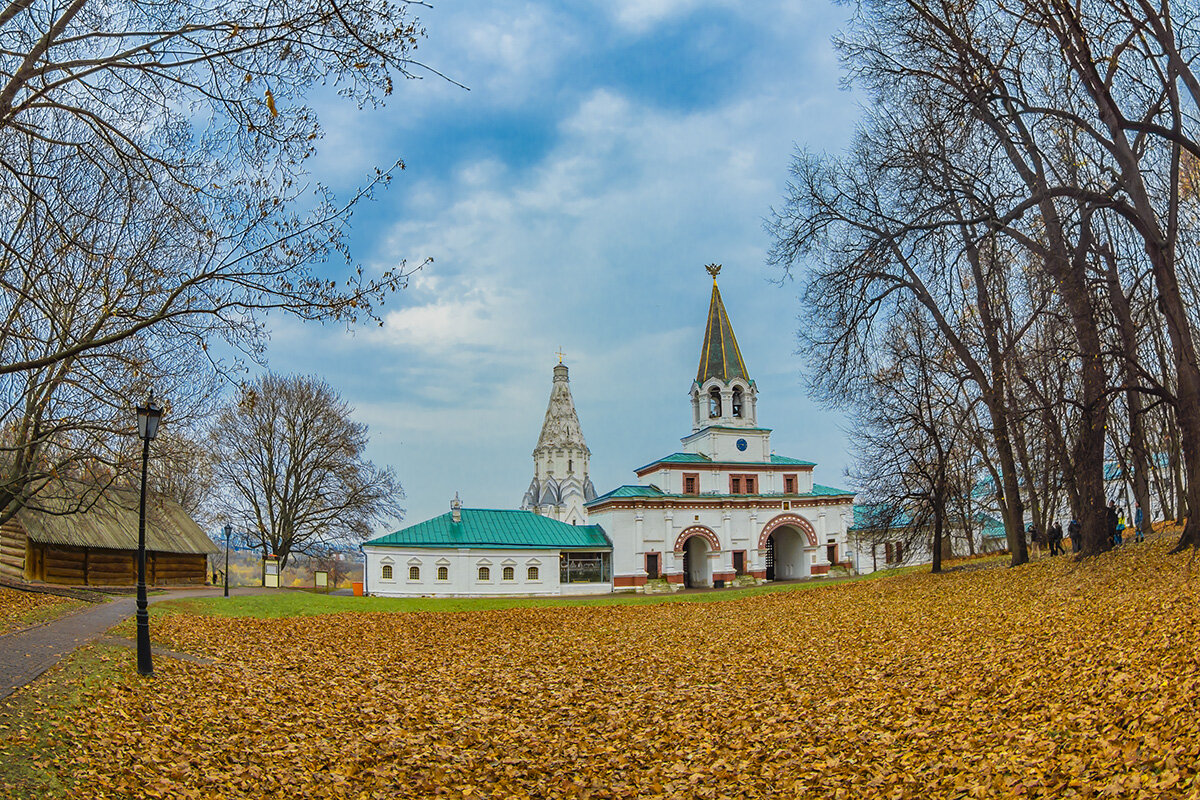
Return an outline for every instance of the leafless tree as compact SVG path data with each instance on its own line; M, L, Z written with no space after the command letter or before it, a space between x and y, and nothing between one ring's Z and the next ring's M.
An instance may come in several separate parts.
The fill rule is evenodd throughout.
M170 391L180 375L182 348L191 368L204 361L214 338L253 358L263 351L266 312L281 311L306 319L348 321L372 317L386 294L402 286L414 268L403 264L369 275L353 264L344 244L351 209L403 167L398 161L365 177L361 190L340 200L307 177L303 166L323 136L319 121L304 99L316 88L331 87L359 107L386 102L396 76L412 77L414 51L424 32L408 12L413 3L366 0L239 0L230 4L14 0L0 5L0 395L4 399L0 447L0 519L46 489L56 474L78 469L118 480L128 462L115 438L132 433L132 401L142 399L151 384L174 403L171 420L178 425L194 389ZM189 379L205 382L202 371L186 373Z
M368 441L366 426L351 419L352 408L327 384L312 377L267 375L243 387L236 402L221 411L211 431L213 470L219 485L229 487L217 504L217 511L266 555L278 555L284 568L290 555L322 553L334 546L361 541L371 533L375 524L401 517L402 489L390 468L379 469L363 457Z

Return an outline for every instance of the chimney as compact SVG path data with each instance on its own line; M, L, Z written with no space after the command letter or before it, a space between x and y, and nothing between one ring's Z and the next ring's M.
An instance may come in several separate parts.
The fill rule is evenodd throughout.
M461 523L461 509L462 505L457 490L455 497L450 504L452 520L453 523Z

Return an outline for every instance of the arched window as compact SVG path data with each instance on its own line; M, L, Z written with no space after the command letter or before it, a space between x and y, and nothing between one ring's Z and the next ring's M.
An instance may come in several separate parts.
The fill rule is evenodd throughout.
M529 566L527 572L527 579L530 581L539 581L539 568L536 566Z
M490 581L490 570L487 566L482 566L478 568L478 581Z
M502 579L505 581L513 581L515 578L515 572L513 566L504 566L502 574Z
M719 387L713 386L709 392L709 418L721 417L721 393Z
M420 579L420 570L419 566L410 566L409 573L409 580L413 580L415 581Z
M437 572L437 580L442 581L448 580L448 567L444 566L439 566Z
M393 570L392 565L388 564L382 565L381 578L385 580L391 580L393 577Z
M732 395L732 415L739 418L743 416L743 393L741 387L734 387Z

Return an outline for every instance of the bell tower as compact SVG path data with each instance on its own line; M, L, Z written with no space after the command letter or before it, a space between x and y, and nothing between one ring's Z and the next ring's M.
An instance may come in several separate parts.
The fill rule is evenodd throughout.
M697 376L691 388L693 432L712 426L743 428L757 428L756 405L757 390L754 381L749 378L736 338L717 285L717 277L722 265L710 264L705 267L713 279L713 288Z

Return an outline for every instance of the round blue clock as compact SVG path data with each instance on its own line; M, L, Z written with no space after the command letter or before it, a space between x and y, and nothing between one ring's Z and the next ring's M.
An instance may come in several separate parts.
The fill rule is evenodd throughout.
M747 448L747 441L743 438L739 438L736 442L736 446L739 451L745 451Z

